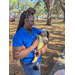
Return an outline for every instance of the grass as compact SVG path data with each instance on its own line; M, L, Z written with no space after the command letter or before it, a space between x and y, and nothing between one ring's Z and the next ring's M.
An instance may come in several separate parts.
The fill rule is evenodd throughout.
M64 48L65 42L65 23L61 21L64 21L61 19L57 20L53 20L52 22L52 25L50 26L46 25L46 21L41 20L43 21L35 21L35 23L34 27L41 29L40 30L44 28L48 31L49 31L49 35L50 33L49 37L50 36L49 41L48 47L46 52L47 53L43 54L42 58L41 71L41 75L48 75L53 66L57 59L60 55ZM9 38L9 71L10 75L13 75L15 71L15 75L25 75L23 70L22 69L22 68L19 61L18 60L14 60L12 56L12 40L17 28L18 24L18 22L14 21L16 22L9 22L9 31L10 29Z

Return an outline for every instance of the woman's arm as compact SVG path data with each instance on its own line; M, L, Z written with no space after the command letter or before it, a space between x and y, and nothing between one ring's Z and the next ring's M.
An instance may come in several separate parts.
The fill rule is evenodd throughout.
M24 47L26 46L14 47L13 48L13 57L15 60L24 58L25 57L30 53L32 52L35 47L37 47L38 43L38 39L37 39L33 42L32 46L31 46L27 48Z
M22 47L13 47L13 57L15 60L24 58L25 57L30 53L33 49L31 46L26 49L24 46L20 46Z
M36 53L38 53L38 57L39 56L45 53L47 49L47 44L45 44L42 48L38 50L36 49L34 52L34 57L36 57Z
M39 51L40 54L38 55L41 55L45 53L47 49L47 44L45 44Z

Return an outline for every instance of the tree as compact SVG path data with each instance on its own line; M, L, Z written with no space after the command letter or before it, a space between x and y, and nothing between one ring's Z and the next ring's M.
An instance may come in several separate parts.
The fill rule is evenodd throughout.
M56 13L54 14L59 15L61 12L62 14L63 12L64 16L63 22L65 22L65 0L55 0L53 7L53 13Z
M34 7L34 4L28 0L9 0L9 12L13 14L14 14L15 19L16 18L19 18L21 13L24 11L25 11L30 7Z
M52 13L53 9L52 11L53 7L54 0L42 0L45 2L47 9L48 14L47 15L47 25L52 25Z
M64 18L63 22L65 22L65 0L59 0L60 2L61 7L64 13Z
M15 8L12 6L14 5L14 1L13 0L9 0L9 11Z
M20 12L17 13L21 13L21 12L26 10L30 7L34 7L34 4L28 0L9 0L9 11L15 9L16 9Z
M58 15L63 14L63 13L59 0L55 0L54 2L53 9L53 14L57 15L57 19L58 17Z
M19 7L20 0L18 0L18 9Z
M54 0L43 0L46 6L48 14L47 12L47 25L51 25L52 23L52 12ZM38 4L39 4L41 0L38 0ZM33 0L31 0L31 1L32 1Z
M45 14L44 12L46 12L46 11L43 5L44 5L44 2L40 2L39 5L37 4L37 6L36 5L34 7L36 9L35 17L37 17L37 20L38 20L38 16L41 16L42 15L44 16ZM38 3L38 2L37 2Z

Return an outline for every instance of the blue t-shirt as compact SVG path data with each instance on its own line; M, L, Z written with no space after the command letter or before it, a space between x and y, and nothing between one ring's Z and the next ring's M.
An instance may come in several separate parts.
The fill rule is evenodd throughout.
M13 47L25 46L27 48L31 46L33 42L37 37L38 33L40 35L42 31L34 27L33 27L31 31L33 33L31 34L26 30L22 27L16 32L16 33L13 38L13 45L12 43ZM34 58L34 52L36 48L35 47L34 51L33 51L26 56L25 58L19 60L23 60L23 61L28 63L32 63L32 61ZM39 61L41 59L42 55L40 55L37 61Z

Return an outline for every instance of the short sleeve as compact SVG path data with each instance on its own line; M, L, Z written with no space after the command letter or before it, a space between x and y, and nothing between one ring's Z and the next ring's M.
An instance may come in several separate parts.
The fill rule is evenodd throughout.
M41 31L42 32L40 29L34 28L34 29L37 33L37 34L41 35Z
M23 46L23 41L21 36L15 36L17 37L13 37L13 41L11 42L13 42L12 45L14 47Z
M48 41L48 38L47 37L43 37L45 38L43 39Z

